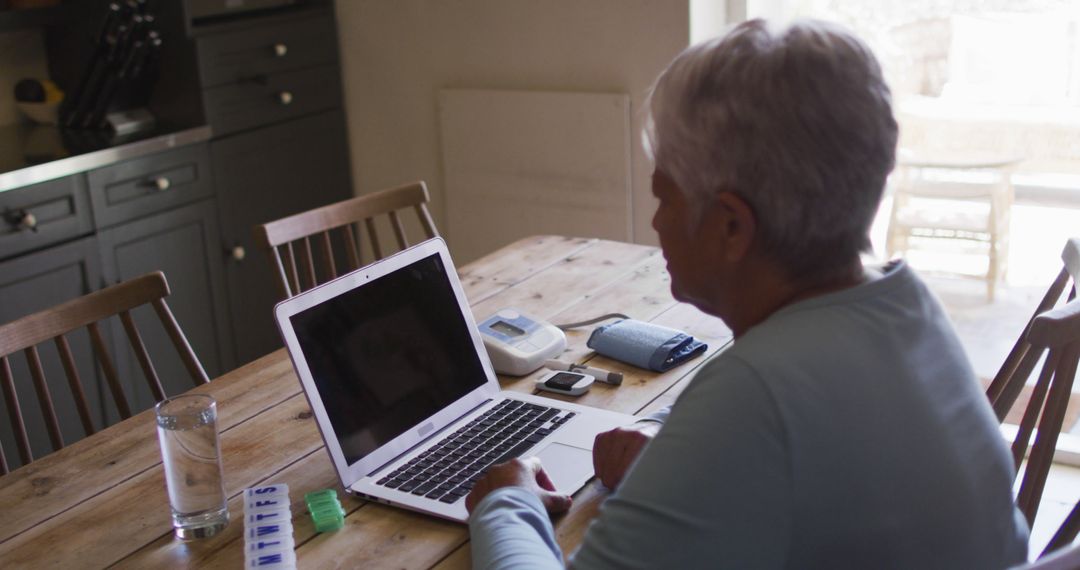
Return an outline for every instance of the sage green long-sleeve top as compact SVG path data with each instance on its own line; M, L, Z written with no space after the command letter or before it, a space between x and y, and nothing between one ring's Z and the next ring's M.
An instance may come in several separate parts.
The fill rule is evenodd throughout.
M1028 528L1012 502L1012 462L985 397L941 307L922 282L904 264L894 264L877 280L787 306L750 330L702 368L667 414L656 417L665 424L612 496L607 499L570 563L575 568L1003 568L1026 560ZM469 519L475 568L558 568L563 562L549 519L538 499L520 489L508 488L489 494Z

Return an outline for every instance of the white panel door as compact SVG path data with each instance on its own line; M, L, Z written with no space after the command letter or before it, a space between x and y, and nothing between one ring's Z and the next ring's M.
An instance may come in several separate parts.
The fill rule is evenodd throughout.
M539 233L604 238L630 242L632 235L630 176L630 101L626 94L451 89L440 91L439 101L447 228L444 234L458 264L466 263L520 238Z

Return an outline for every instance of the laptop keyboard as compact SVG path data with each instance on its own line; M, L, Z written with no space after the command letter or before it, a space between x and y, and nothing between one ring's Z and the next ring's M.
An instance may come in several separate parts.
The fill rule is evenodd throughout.
M512 400L505 400L447 437L439 443L377 481L375 484L452 504L466 496L490 465L501 463L522 455L549 434L560 427L577 414L563 410Z

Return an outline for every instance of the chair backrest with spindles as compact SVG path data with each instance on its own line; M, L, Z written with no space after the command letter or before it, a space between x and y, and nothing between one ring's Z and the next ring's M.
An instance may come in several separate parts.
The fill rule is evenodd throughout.
M375 192L290 216L258 226L254 229L256 242L269 252L272 264L277 270L279 288L282 298L288 298L348 271L363 266L360 224L366 229L368 244L375 261L385 257L374 219L382 215L388 216L399 250L411 246L398 211L411 208L415 211L427 240L438 235L427 206L429 195L424 182L415 183ZM316 249L321 252L322 268L320 272L314 253ZM335 251L334 241L341 243L343 248ZM347 270L339 271L339 262L344 262ZM323 273L324 279L320 279L318 273Z
M1062 255L1064 267L1050 287L1000 370L986 392L997 418L1002 421L1020 397L1031 374L1045 353L1045 361L1025 407L1012 448L1015 467L1018 475L1026 455L1027 461L1016 502L1031 525L1035 518L1063 424L1080 356L1080 300L1076 299L1076 284L1080 274L1080 239L1071 239L1067 243Z
M176 321L164 298L170 293L167 281L161 272L153 272L30 315L0 326L0 383L19 455L24 466L34 459L12 372L11 360L18 351L24 354L53 451L65 447L59 421L37 346L51 340L56 346L85 435L96 433L85 391L66 335L84 327L88 330L94 353L120 416L126 419L133 414L105 342L99 322L118 315L145 378L156 400L160 401L166 397L153 363L131 314L132 309L145 305L152 306L196 386L207 383L209 378ZM0 445L0 474L8 473L8 462Z

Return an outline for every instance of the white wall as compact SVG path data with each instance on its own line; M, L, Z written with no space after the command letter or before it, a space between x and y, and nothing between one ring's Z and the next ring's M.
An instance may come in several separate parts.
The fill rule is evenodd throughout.
M433 196L433 213L437 224L445 219L437 99L438 90L445 87L463 88L624 93L630 95L634 144L632 153L633 235L636 242L656 243L650 222L655 203L650 191L651 167L640 146L642 107L647 88L666 63L689 43L689 0L336 0L354 183L358 194L416 179L426 179Z
M727 23L745 20L746 16L747 0L689 0L690 24L690 41L695 44L719 35L725 31Z

